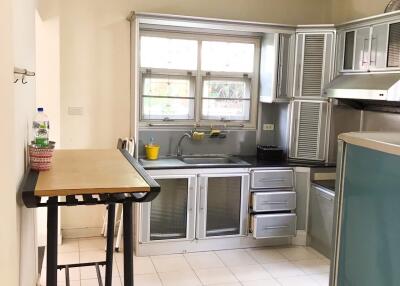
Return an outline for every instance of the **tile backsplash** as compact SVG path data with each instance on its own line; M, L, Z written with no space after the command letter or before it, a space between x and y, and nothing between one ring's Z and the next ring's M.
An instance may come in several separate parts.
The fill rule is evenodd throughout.
M194 141L188 138L183 139L181 146L183 154L215 154L246 155L256 155L256 130L226 130L227 134L226 138L210 138L206 136L200 141ZM182 135L190 130L184 130L144 129L139 131L139 157L144 156L144 145L148 143L153 136L155 143L160 145L160 156L171 155L176 155L178 141Z

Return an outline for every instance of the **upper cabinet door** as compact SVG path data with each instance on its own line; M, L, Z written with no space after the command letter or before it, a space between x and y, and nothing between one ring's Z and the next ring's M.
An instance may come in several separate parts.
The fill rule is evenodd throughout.
M286 99L291 97L291 88L293 81L293 62L294 58L293 51L294 40L295 36L292 34L280 34L279 37L278 65L277 78L277 86L276 97L279 101L279 99Z
M296 54L295 77L294 97L307 98L321 98L324 86L331 80L332 74L332 69L333 37L333 33L298 33L296 41Z
M396 23L393 23L389 25L388 30L388 35L387 54L387 65L385 65L389 68L400 68L400 22Z
M343 54L343 59L341 68L344 70L353 70L354 66L355 40L355 31L345 31L347 32L343 32L344 37L345 38L340 40L343 41L344 45L344 49L342 50Z
M387 66L388 44L388 39L389 25L385 23L385 24L376 25L372 27L371 42L371 49L369 63L369 69L374 70L385 69ZM400 26L394 27L393 25L393 34L394 38L398 38L392 42L392 48L397 45L399 47ZM397 56L397 63L391 62L390 64L395 66L393 67L399 67L399 62L400 58L398 49L396 53L393 49L391 49L391 55L393 55L393 51ZM397 44L393 43L397 42Z
M355 41L354 64L354 70L359 71L366 71L369 69L369 65L370 37L370 27L364 27L366 28L361 28L356 30L355 33Z

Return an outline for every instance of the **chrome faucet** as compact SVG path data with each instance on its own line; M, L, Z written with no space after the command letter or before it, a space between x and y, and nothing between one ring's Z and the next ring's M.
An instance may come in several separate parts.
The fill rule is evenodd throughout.
M178 142L177 149L177 156L180 157L182 156L181 144L184 138L189 137L187 138L192 138L192 136L193 132L189 132L191 133L186 133L183 135L181 137Z

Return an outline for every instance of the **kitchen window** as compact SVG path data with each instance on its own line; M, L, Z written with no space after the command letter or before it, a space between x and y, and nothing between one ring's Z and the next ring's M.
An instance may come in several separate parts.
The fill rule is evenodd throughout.
M141 125L146 126L150 123L156 126L158 122L167 125L191 125L198 124L202 126L222 124L233 127L255 128L256 117L259 56L259 39L254 37L232 36L222 36L203 34L195 34L143 31L140 38L140 73L141 77L140 86L140 113Z

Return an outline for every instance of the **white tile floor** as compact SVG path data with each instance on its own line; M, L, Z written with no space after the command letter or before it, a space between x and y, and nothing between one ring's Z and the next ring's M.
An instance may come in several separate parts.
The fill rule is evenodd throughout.
M328 286L329 274L329 261L313 249L306 247L269 247L268 248L242 249L169 255L145 257L134 257L134 270L135 286L195 286L199 285L230 286ZM69 263L86 262L96 260L104 260L105 256L104 246L106 241L102 238L89 238L91 239L65 240L59 251L59 263ZM85 286L98 285L94 266L70 270L71 286ZM116 253L113 274L113 286L123 286L123 258L122 253ZM65 285L63 272L59 272L59 285ZM41 285L45 285L45 273L46 269L44 264ZM104 277L104 270L102 266L102 274Z

